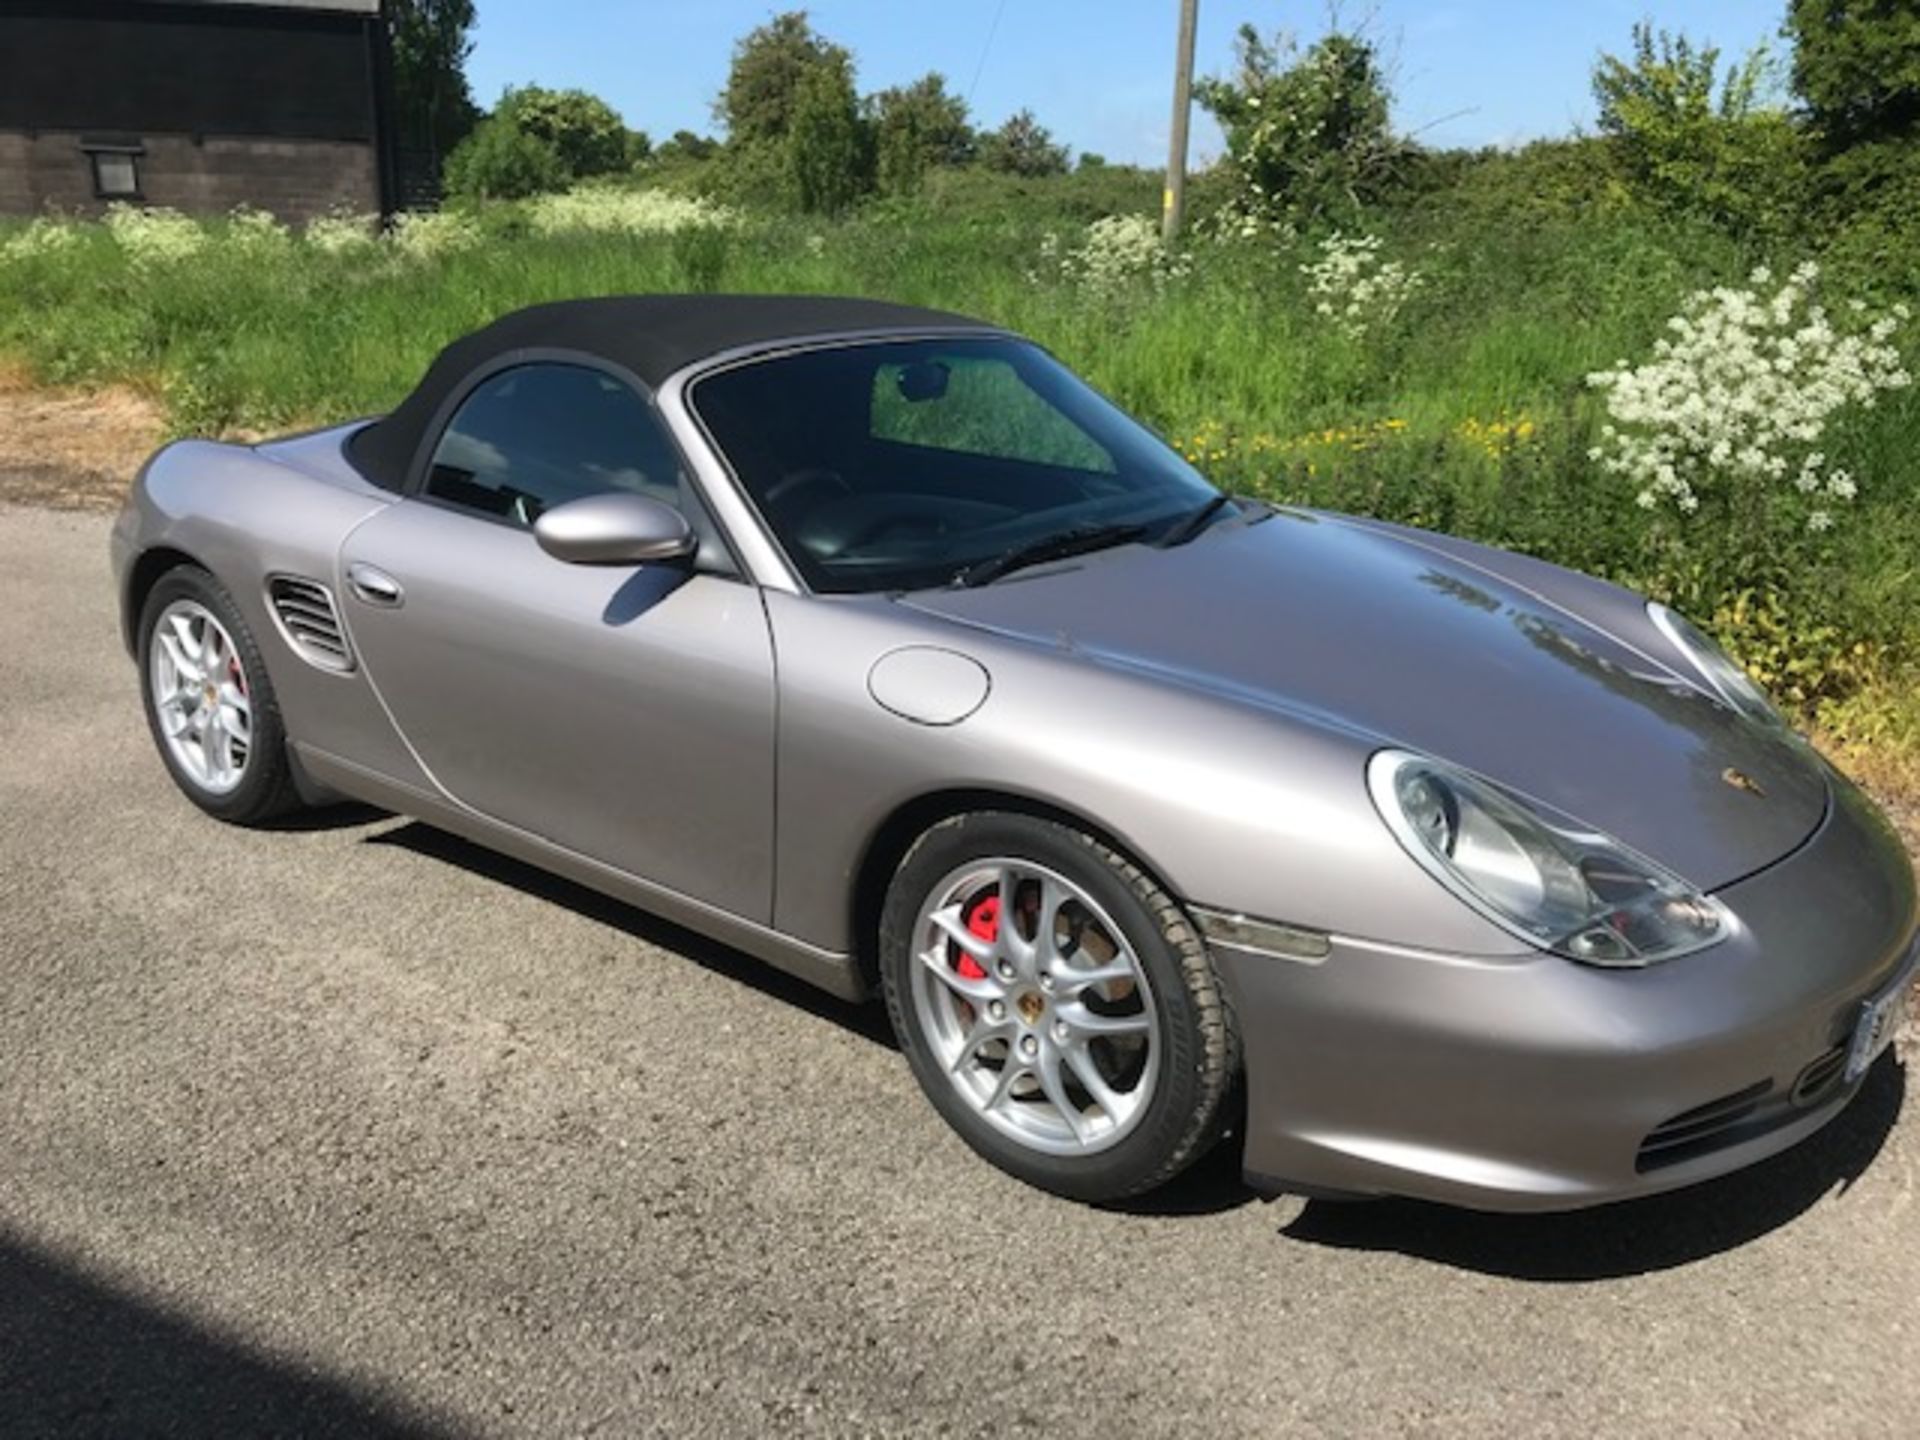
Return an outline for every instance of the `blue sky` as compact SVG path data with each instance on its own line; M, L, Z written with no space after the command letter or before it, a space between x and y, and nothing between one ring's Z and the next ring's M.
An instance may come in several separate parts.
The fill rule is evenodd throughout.
M1069 145L1125 161L1159 164L1165 157L1177 0L818 0L806 6L819 30L855 51L863 93L939 70L971 101L976 121L991 125L1024 104ZM1436 145L1479 145L1563 134L1592 119L1587 75L1600 49L1624 50L1634 21L1644 16L1739 54L1777 31L1785 0L1348 0L1343 9L1351 22L1366 17L1396 76L1398 126ZM612 102L632 125L660 138L682 128L713 132L710 104L724 82L733 40L783 7L764 0L480 0L470 76L477 100L489 105L508 83L587 88ZM1243 20L1311 37L1326 28L1325 0L1201 0L1197 69L1203 74L1228 70L1234 32ZM1201 115L1193 136L1197 159L1221 149L1218 132Z

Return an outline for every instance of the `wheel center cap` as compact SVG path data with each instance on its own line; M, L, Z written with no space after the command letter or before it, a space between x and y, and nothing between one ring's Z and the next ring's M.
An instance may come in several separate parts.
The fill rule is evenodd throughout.
M1022 1017L1028 1025L1037 1025L1045 1010L1045 1000L1037 991L1027 991L1020 995L1016 1003Z

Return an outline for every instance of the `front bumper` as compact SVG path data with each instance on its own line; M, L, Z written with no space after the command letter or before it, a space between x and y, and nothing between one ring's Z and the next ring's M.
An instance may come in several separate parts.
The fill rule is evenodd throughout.
M1602 970L1550 956L1481 958L1423 952L1334 937L1324 958L1289 959L1216 945L1212 952L1237 1010L1247 1058L1248 1114L1244 1167L1255 1188L1278 1192L1413 1196L1487 1210L1557 1210L1583 1207L1694 1184L1760 1160L1806 1137L1836 1115L1858 1089L1839 1060L1864 1002L1911 980L1920 961L1913 868L1897 836L1867 800L1836 774L1831 808L1816 835L1781 862L1718 893L1740 921L1735 934L1710 950L1640 970Z

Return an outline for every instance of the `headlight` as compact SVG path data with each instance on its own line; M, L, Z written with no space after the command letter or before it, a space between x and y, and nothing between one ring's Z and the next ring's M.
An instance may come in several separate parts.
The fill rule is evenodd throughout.
M1485 781L1457 767L1409 752L1389 750L1374 754L1368 768L1369 791L1384 820L1413 858L1475 911L1533 945L1574 960L1602 966L1641 966L1705 948L1726 937L1731 919L1723 906L1659 865L1603 835L1558 824Z
M1684 654L1714 692L1739 714L1771 728L1786 728L1786 723L1764 692L1716 643L1678 613L1657 602L1648 602L1648 613L1654 624L1671 643Z

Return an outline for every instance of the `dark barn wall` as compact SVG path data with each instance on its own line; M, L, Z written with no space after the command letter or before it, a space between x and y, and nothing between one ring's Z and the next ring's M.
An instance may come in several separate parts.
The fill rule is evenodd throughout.
M363 142L207 136L204 140L146 132L141 160L142 194L137 203L195 213L224 213L242 205L266 210L296 224L337 209L365 215L380 210L379 171L373 147ZM0 130L0 214L96 213L108 203L95 197L82 131L41 131L34 135Z
M364 212L383 208L382 121L377 95L379 21L368 14L135 0L0 0L0 210L18 213L53 207L84 211L98 208L83 137L137 138L146 149L140 160L143 203L206 211L249 203L298 220L340 205Z

